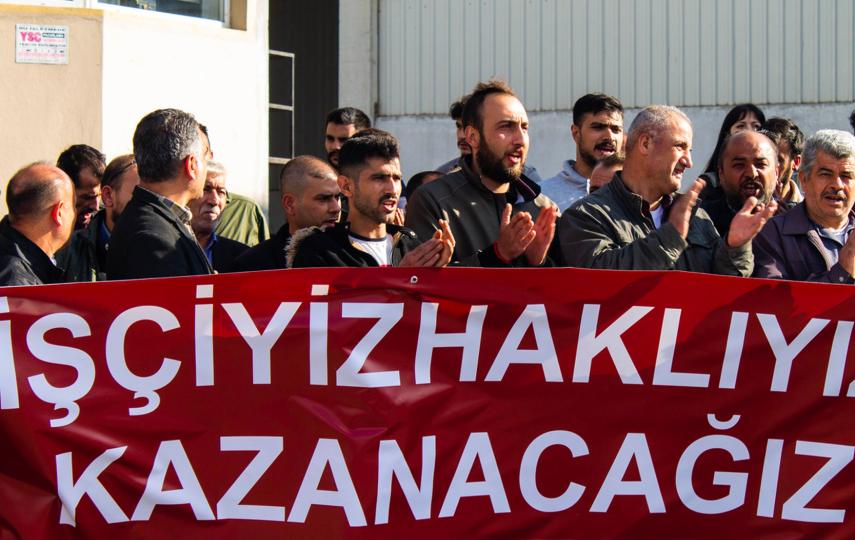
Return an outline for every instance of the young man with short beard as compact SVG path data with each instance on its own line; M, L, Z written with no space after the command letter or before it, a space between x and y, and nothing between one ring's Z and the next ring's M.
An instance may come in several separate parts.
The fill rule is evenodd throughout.
M344 142L339 153L340 176L339 183L342 193L348 197L351 206L347 221L328 228L314 227L299 230L293 236L288 248L287 258L288 266L294 268L318 267L445 266L450 260L455 244L446 222L438 222L439 231L422 243L413 231L393 224L401 191L401 175L397 140L389 134L378 130L367 130Z
M523 173L529 145L528 120L524 106L506 83L494 80L487 83L479 83L466 101L463 114L467 142L473 154L462 158L462 168L418 189L407 206L406 223L421 237L429 237L437 228L438 220L447 220L456 242L453 261L464 266L489 267L516 266L541 266L546 260L546 254L554 234L557 210L552 202L540 193L540 187Z
M601 93L594 93L583 96L577 100L573 107L573 119L570 127L571 135L576 147L577 160L565 160L562 170L553 177L542 182L541 187L544 193L555 201L561 211L566 210L573 202L591 193L590 180L594 169L598 162L622 150L623 140L623 107L618 99Z

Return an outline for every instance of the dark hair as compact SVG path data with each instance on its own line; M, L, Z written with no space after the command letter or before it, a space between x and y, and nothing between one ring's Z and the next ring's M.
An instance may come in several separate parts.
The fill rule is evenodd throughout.
M106 156L95 148L84 144L77 144L69 147L60 154L57 161L56 166L63 170L71 179L74 185L78 187L80 172L85 168L91 168L95 176L100 179L104 175Z
M453 120L457 120L462 119L465 102L468 96L464 96L450 105L449 111L449 115Z
M855 130L855 110L853 110L849 117L849 122L854 132Z
M114 158L106 167L101 183L102 187L109 187L114 188L119 178L130 168L136 164L136 162L133 154L128 154Z
M8 182L6 194L6 202L10 219L13 223L18 220L34 216L52 205L55 201L57 194L57 183L34 172L34 168L43 167L53 168L53 165L45 161L40 161L28 165L17 171Z
M192 153L192 148L201 138L202 128L192 114L176 109L161 109L149 113L138 123L133 138L134 153L140 178L149 182L159 182L168 180L178 174L183 160Z
M511 87L506 82L499 80L493 79L485 83L479 82L466 100L463 109L462 121L464 126L474 126L480 133L483 129L482 106L487 97L494 94L502 94L517 97Z
M371 127L371 122L368 116L362 111L353 107L345 107L330 111L326 117L325 125L331 123L339 125L354 125L355 129L359 130Z
M422 171L412 176L407 182L403 191L403 196L408 200L412 197L413 193L423 184L425 179L434 176L444 176L443 172L431 170L429 171Z
M373 128L367 129L357 133L343 144L339 152L339 169L347 176L355 180L359 175L359 171L369 158L380 158L386 160L391 160L399 157L398 141L394 136L387 132Z
M804 148L805 137L803 133L795 123L790 119L778 117L767 119L763 127L763 132L767 134L772 133L780 134L781 140L786 141L789 145L791 158L801 154Z
M723 147L723 143L733 125L750 113L754 115L762 126L766 122L764 113L756 105L749 103L738 105L731 109L725 117L720 130L715 148L703 172L716 172L718 165L719 155Z
M601 93L591 93L583 96L575 102L572 113L573 123L577 126L581 127L583 117L587 114L597 114L601 112L619 112L622 117L624 110L622 104L617 98Z

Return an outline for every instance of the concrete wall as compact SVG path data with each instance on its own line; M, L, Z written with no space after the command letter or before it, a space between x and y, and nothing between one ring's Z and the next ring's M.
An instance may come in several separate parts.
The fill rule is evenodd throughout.
M373 118L377 92L377 40L376 19L377 9L376 0L339 0L339 86L338 91L340 107L351 106L358 108Z
M94 10L27 6L0 5L0 124L2 131L0 138L0 186L5 194L5 185L17 169L33 161L45 159L53 162L64 148L74 143L86 143L98 147L102 141L102 41L103 25L102 12ZM15 64L15 24L59 25L69 27L69 63L65 65ZM3 194L0 211L6 213L5 198Z
M454 125L448 116L380 117L377 122L378 127L390 131L398 137L401 144L402 166L405 179L422 170L430 170L447 161L457 154ZM575 147L569 134L570 111L552 112L530 112L530 147L528 163L536 168L544 179L560 171L562 161L575 157ZM788 117L797 123L807 136L820 129L828 128L850 130L848 118L855 104L796 105L767 105L762 108L767 117L780 116ZM695 133L693 144L693 168L684 177L684 183L695 179L702 171L713 150L721 123L730 107L682 107L692 121ZM626 112L625 124L627 128L639 109L631 109Z
M855 99L855 9L851 0L436 0L379 0L379 111L384 115L443 114L449 103L472 88L476 82L495 76L505 79L523 97L530 111L547 111L568 108L577 97L594 90L618 96L627 107L643 107L652 103L668 103L678 106L721 106L740 102L783 103L849 102Z
M190 112L209 129L215 160L222 162L229 172L228 188L267 204L267 160L268 142L267 105L268 99L266 2L250 2L247 31L227 29L214 22L129 9L105 11L104 20L104 100L103 151L109 156L131 152L133 130L141 117L156 108L173 107Z
M246 31L223 28L221 23L127 8L91 9L38 7L0 4L0 125L4 127L1 137L3 151L0 155L0 179L2 188L17 168L38 158L54 161L60 152L72 143L87 143L104 151L109 158L132 151L132 133L141 116L159 107L177 107L188 111L209 127L216 160L223 162L230 171L229 188L267 203L267 123L267 2L260 0L246 3ZM15 23L69 25L69 65L35 65L14 63Z

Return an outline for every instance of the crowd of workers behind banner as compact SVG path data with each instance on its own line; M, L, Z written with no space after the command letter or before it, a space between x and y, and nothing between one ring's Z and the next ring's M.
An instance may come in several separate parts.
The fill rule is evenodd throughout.
M130 279L307 267L443 266L498 267L570 267L634 270L679 270L737 276L853 284L854 270L855 135L840 130L820 130L806 138L797 125L787 118L767 118L755 104L736 105L725 117L704 173L679 194L685 171L692 167L693 126L684 112L673 106L653 105L642 109L625 130L620 99L600 93L583 95L574 103L570 131L577 153L555 176L544 178L525 162L529 151L528 120L524 104L504 81L482 82L451 107L460 155L403 183L397 138L372 126L365 113L350 107L332 111L325 119L326 159L298 155L282 167L280 178L281 205L287 222L271 236L258 203L228 191L228 167L213 161L212 133L190 113L175 109L154 110L139 121L133 134L133 154L117 156L108 163L100 151L84 144L71 145L56 160L31 163L14 174L6 187L8 214L0 223L0 285L33 285L64 282Z

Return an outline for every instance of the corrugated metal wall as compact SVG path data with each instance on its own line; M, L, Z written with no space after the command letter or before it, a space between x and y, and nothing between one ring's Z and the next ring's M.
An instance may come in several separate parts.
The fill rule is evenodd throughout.
M379 110L382 115L446 114L449 104L482 80L497 76L509 81L530 111L570 109L574 100L588 91L601 91L618 96L628 108L663 102L677 106L724 105L748 101L756 103L806 103L852 101L855 97L855 53L853 0L379 0Z

